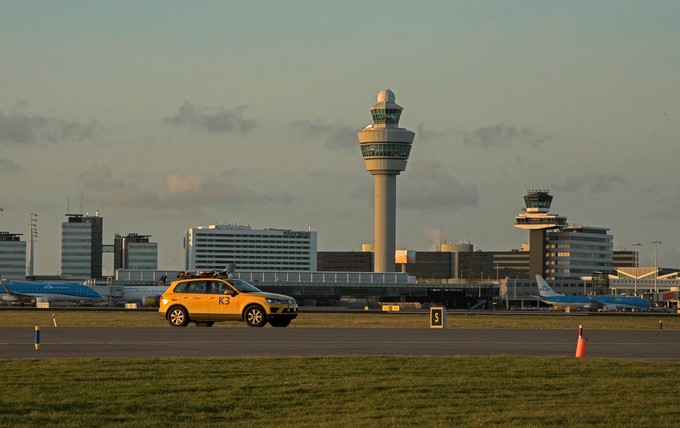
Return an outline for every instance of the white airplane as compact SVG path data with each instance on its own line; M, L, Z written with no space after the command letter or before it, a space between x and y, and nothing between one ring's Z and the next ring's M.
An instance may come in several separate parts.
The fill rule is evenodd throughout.
M97 301L101 299L101 295L89 287L81 284L73 283L37 283L7 284L5 280L2 280L2 300L11 304L16 304L23 306L26 304L34 304L38 302L71 301L79 302L84 301Z
M152 306L157 304L160 297L167 288L166 282L167 276L163 275L156 281L154 285L140 286L122 286L122 296L113 298L123 301L127 303L140 303L146 306ZM111 286L107 285L91 285L90 287L104 297L112 296L113 290Z

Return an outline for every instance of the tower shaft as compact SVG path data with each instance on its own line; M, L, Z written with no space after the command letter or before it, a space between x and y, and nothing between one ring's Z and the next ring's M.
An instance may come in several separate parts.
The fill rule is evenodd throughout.
M535 275L540 275L545 278L546 256L546 239L547 229L534 229L529 231L529 242L530 246L529 265L529 278L535 277Z
M396 228L396 175L379 174L374 176L375 197L374 198L374 272L393 272L395 268Z

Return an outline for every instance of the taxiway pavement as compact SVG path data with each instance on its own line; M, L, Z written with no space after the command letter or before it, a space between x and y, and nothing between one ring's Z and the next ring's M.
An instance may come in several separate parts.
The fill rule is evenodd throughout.
M268 356L277 357L300 356L382 355L535 355L574 356L578 337L576 330L522 329L414 329L366 328L201 328L197 327L177 328L166 327L150 328L41 327L39 350L35 349L34 329L26 327L0 327L0 359L21 358L105 358L230 357ZM586 357L624 358L680 361L680 330L590 330L583 336L588 339Z

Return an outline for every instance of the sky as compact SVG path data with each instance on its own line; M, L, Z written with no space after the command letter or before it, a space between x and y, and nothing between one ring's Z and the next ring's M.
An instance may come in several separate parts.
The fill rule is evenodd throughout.
M640 265L653 266L655 252L660 266L680 268L680 1L577 0L565 1L319 1L271 0L245 1L45 1L1 0L0 5L0 204L0 230L29 236L28 213L37 213L36 274L57 274L60 270L61 224L68 212L93 215L98 211L104 219L104 243L112 244L114 234L143 233L159 244L159 269L183 269L183 235L188 228L219 223L318 231L318 251L352 251L373 240L373 177L366 172L355 133L372 121L369 110L381 89L391 88L403 110L400 125L417 133L406 170L397 178L397 247L420 251L437 251L440 242L470 241L482 251L508 251L528 241L528 232L512 227L528 188L546 188L554 197L551 211L566 216L570 224L610 228L615 249L640 249Z

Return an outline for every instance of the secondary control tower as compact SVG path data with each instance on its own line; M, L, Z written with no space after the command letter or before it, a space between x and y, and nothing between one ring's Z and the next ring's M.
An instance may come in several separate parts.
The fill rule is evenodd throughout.
M384 89L378 93L377 99L378 103L370 108L373 122L357 133L366 169L374 178L374 272L395 272L396 224L396 176L405 170L415 134L411 131L398 126L401 113L403 108L395 103L395 95L390 89Z
M547 257L546 238L546 231L552 229L558 229L567 226L567 218L558 214L549 213L550 208L553 197L547 189L529 189L524 197L526 208L523 209L524 212L516 216L514 227L530 231L530 253L529 274L532 279L536 274L545 277L545 269Z

